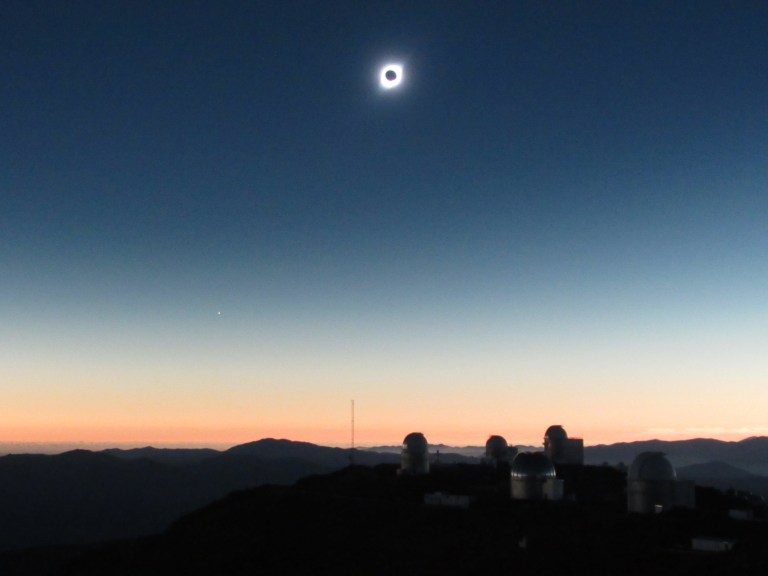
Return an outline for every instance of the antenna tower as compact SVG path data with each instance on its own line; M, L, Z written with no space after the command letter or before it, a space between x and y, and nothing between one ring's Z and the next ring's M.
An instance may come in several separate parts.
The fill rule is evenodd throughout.
M355 440L355 403L354 398L351 402L351 439L350 462L353 466L354 464Z

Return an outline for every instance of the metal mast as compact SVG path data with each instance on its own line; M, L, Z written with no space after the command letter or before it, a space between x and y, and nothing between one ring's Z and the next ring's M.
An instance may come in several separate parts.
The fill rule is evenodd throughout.
M355 403L354 398L351 402L351 439L350 462L352 464L354 464L355 440Z

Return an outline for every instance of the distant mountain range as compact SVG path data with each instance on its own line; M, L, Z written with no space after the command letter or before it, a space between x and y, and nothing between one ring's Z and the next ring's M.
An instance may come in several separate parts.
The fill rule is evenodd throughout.
M585 447L585 463L592 464L610 463L615 464L622 462L629 465L637 454L644 451L656 451L664 453L677 468L709 462L722 462L758 475L768 475L768 437L752 437L736 442L731 442L709 439L695 439L680 441L668 441L654 440Z
M677 468L710 462L722 462L756 475L768 475L768 437L753 437L741 441L731 442L709 439L695 439L679 441L669 441L653 440L590 446L584 448L585 463L593 465L607 464L614 465L622 463L628 466L640 452L651 451L663 452ZM484 446L469 446L455 447L442 444L430 445L430 451L434 458L438 451L449 460L457 455L470 459L480 459L484 454L485 450ZM390 445L373 447L364 449L374 452L400 454L401 445ZM543 450L542 446L517 445L518 451L534 451Z
M164 529L175 519L234 491L266 484L289 485L308 475L334 471L353 463L367 466L399 463L399 447L382 447L380 451L333 448L286 440L264 439L220 451L205 449L112 449L96 452L77 450L57 455L11 455L0 457L0 551L35 546L84 543L156 533ZM585 448L586 463L630 463L641 451L654 450L668 453L681 478L690 478L703 485L746 490L768 496L768 463L768 438L752 438L739 442L700 440L673 442L652 441ZM483 450L478 447L455 448L436 445L432 450L434 459L439 449L441 463L475 463Z
M265 484L290 484L307 475L332 471L350 464L349 455L345 450L311 445L306 443L267 439L235 447L226 451L142 448L131 450L108 450L101 452L78 450L56 455L10 455L0 458L0 551L23 547L59 544L75 544L155 533L162 530L173 520L233 491ZM370 464L396 461L394 455L354 454L362 463Z
M435 458L439 452L441 458L446 457L448 461L465 459L468 462L480 459L485 455L485 446L451 446L443 444L430 444L429 447L430 452ZM402 445L385 445L381 446L368 447L361 450L383 453L390 453L399 455L402 449ZM515 447L520 451L530 451L541 450L541 447L519 445Z
M734 490L753 494L768 501L768 476L755 475L749 472L722 462L710 462L701 464L695 464L677 469L677 475L679 480L691 480L700 486L708 486L724 491Z

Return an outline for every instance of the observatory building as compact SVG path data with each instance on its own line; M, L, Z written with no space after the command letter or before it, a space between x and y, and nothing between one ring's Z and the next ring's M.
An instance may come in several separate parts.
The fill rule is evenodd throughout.
M401 463L400 474L412 475L429 474L429 456L428 443L424 435L419 432L414 432L407 435L403 441L401 456Z
M685 482L677 481L675 469L662 452L643 452L636 457L628 472L627 481L628 511L647 514L661 512L676 507L693 508L695 504L695 490L693 482Z
M568 464L583 465L584 459L584 450L583 439L577 438L569 438L564 428L560 425L553 425L546 430L544 440L544 452L551 461L556 464Z
M512 459L517 453L517 448L509 446L505 438L498 435L491 435L486 442L485 451L483 462L490 465L497 466L502 463L509 464Z
M521 452L515 457L511 465L511 495L513 499L524 500L561 500L563 496L563 481L556 478L555 468L551 460L544 454L540 452Z

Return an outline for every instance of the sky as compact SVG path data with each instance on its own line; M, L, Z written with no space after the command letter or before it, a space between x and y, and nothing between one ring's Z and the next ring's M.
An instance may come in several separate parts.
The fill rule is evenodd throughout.
M558 423L588 444L659 438L711 437L732 440L768 433L768 3L764 1L388 1L6 1L0 3L0 441L221 445L274 436L342 446L350 442L350 401L354 399L357 444L397 444L411 431L422 431L432 443L476 444L497 433L512 443L540 444L547 426ZM380 69L391 62L403 66L402 84L388 91L379 86Z

